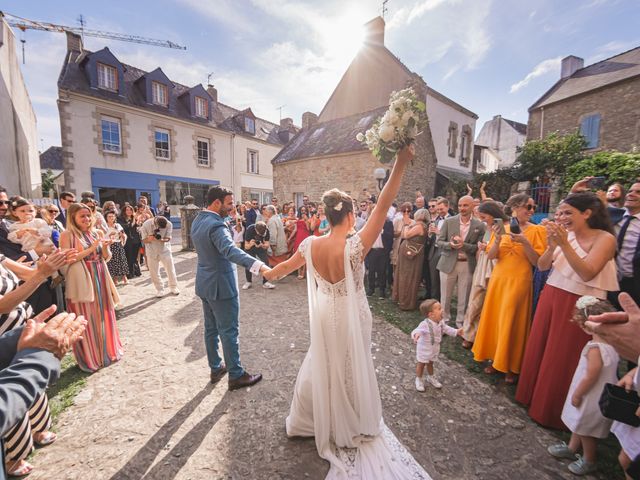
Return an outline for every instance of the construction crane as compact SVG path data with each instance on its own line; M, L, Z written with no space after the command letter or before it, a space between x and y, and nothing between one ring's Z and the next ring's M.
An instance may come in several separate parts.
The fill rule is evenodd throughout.
M82 35L136 43L163 47L182 50L186 50L186 47L177 44L168 40L161 40L112 32L85 29L84 26L78 27L72 27L27 19L5 12L0 11L0 17L4 17L9 25L19 29L23 32L29 29L36 30L54 32L70 32ZM24 41L22 41L23 45L23 64L24 62ZM82 25L84 25L84 21L81 21Z

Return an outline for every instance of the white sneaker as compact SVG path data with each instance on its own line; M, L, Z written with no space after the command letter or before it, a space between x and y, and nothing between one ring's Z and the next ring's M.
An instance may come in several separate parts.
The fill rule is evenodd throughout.
M416 377L415 382L415 386L416 390L420 392L424 392L425 391L425 387L422 378Z
M268 289L273 289L277 287L273 284L269 282L265 282L263 285L263 288Z
M431 384L434 387L438 389L442 388L442 384L438 381L436 377L432 375L427 375L426 378L427 382Z
M164 296L165 295L165 291L163 290L157 290L156 297L158 297L159 298Z
M178 295L180 294L180 290L176 287L172 288L170 288L169 291L172 295Z
M243 290L247 290L252 287L252 283L246 282L242 287Z

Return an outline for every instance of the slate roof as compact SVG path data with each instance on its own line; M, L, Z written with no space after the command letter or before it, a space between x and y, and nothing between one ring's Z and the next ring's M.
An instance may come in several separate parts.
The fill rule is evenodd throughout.
M527 131L527 125L522 123L506 119L502 119L519 133L519 134L526 135Z
M360 132L364 133L380 117L388 110L388 105L370 111L315 124L310 128L301 130L272 160L273 165L280 164L294 160L368 150L366 145L356 140L356 134Z
M63 147L51 146L44 152L40 154L40 168L45 171L49 169L54 170L62 170L64 169L63 165L62 148Z
M124 68L125 95L121 96L107 90L91 88L88 77L84 70L83 61L94 52L85 50L78 56L72 52L68 53L58 80L58 88L80 93L112 102L144 109L158 113L165 116L177 118L194 123L218 128L251 137L270 143L281 145L286 143L278 134L281 128L279 125L257 117L255 119L255 135L248 134L244 129L244 124L240 127L228 120L242 111L218 102L213 102L212 116L210 120L192 116L186 104L179 97L188 92L192 88L170 80L176 88L169 88L169 94L176 102L170 102L176 106L172 111L164 107L147 103L143 89L134 83L148 72L127 64L120 62Z
M537 101L530 107L529 111L600 88L635 77L640 75L640 46L620 54L593 64L578 70L570 77L560 80L554 85Z

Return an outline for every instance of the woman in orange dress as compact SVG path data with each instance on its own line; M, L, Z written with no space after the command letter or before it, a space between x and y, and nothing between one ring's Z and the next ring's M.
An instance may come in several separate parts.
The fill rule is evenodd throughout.
M516 375L520 373L522 360L530 328L533 290L532 277L532 270L546 247L546 232L544 227L530 223L530 219L535 211L535 203L526 193L513 195L506 203L505 213L510 214L517 219L521 230L519 234L512 233L509 226L505 226L506 233L500 237L498 227L494 226L494 236L489 242L488 259L498 259L490 278L473 349L474 359L479 362L491 360L493 364L485 368L486 373L491 374L497 371L505 373L505 382L511 384L515 383Z

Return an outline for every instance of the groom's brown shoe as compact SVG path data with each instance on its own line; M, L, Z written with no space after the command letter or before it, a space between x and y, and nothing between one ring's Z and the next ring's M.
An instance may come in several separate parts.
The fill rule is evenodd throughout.
M259 382L262 378L262 374L257 374L253 375L246 372L243 375L235 379L229 379L228 386L229 390L233 390L238 389L245 387L251 386Z
M226 366L222 363L221 367L214 371L211 371L210 377L212 385L217 383L226 375L227 371Z

